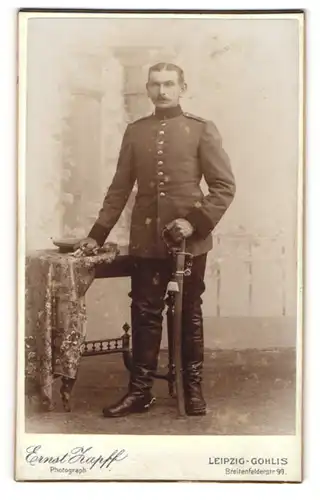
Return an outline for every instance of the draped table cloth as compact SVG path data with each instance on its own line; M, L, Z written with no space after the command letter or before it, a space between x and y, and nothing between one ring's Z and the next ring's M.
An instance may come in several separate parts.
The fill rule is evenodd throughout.
M61 253L57 250L48 250L36 252L26 257L25 290L25 391L27 396L40 396L41 403L50 409L53 405L52 398L52 384L55 378L60 377L67 383L73 383L76 379L86 336L86 317L85 294L95 278L95 268L101 264L113 263L118 253L117 244L107 244L97 255L76 257L69 253Z

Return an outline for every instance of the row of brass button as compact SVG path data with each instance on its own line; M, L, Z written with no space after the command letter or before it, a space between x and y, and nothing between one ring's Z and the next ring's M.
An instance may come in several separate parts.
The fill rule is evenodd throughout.
M161 149L160 148L157 152L157 154L161 156L163 154L163 150ZM164 197L166 196L165 192L161 191L159 192L160 197ZM161 166L165 163L161 160L160 160L157 162L158 166ZM161 177L165 174L164 173L163 171L159 171L157 175ZM161 147L164 143L164 142L161 137L161 139L158 142L158 143ZM159 186L164 186L165 184L162 180L160 183L159 181ZM159 135L164 135L164 130L160 130L159 133ZM166 126L166 122L161 122L161 125L162 127Z

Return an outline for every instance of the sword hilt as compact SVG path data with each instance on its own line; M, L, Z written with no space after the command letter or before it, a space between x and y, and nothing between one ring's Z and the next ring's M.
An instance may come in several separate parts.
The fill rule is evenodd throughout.
M178 256L184 255L185 259L184 261L185 263L185 269L177 272L179 273L183 273L184 276L190 276L191 272L193 256L190 252L186 252L186 239L184 238L178 243L174 241L170 234L170 230L165 227L162 232L162 236L165 243L167 247L169 253L177 260Z

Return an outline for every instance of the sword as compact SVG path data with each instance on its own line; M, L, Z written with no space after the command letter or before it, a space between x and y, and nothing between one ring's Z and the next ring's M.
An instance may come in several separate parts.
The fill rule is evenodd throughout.
M192 255L186 252L186 243L184 238L179 245L175 244L170 237L169 232L166 228L163 231L163 238L173 259L174 267L172 278L168 284L167 290L168 296L168 312L167 310L168 323L169 362L173 364L173 369L174 383L177 401L177 407L179 416L186 416L185 407L183 377L182 354L182 318L183 296L183 288L184 276L191 275L191 265Z

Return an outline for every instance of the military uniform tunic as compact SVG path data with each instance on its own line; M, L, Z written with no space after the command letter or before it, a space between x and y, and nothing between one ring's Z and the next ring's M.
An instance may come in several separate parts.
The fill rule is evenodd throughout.
M167 249L162 237L163 228L173 220L179 218L186 218L194 228L194 233L187 241L187 251L196 256L208 252L212 247L212 231L218 223L233 199L235 191L235 183L228 156L222 147L221 138L214 123L184 112L179 106L166 110L158 110L153 114L129 124L124 134L115 175L106 195L97 220L89 234L101 245L117 221L126 204L135 182L137 182L137 192L132 213L129 248L129 253L134 256L151 258L162 258L167 256ZM208 187L208 194L204 194L199 185L203 176Z

